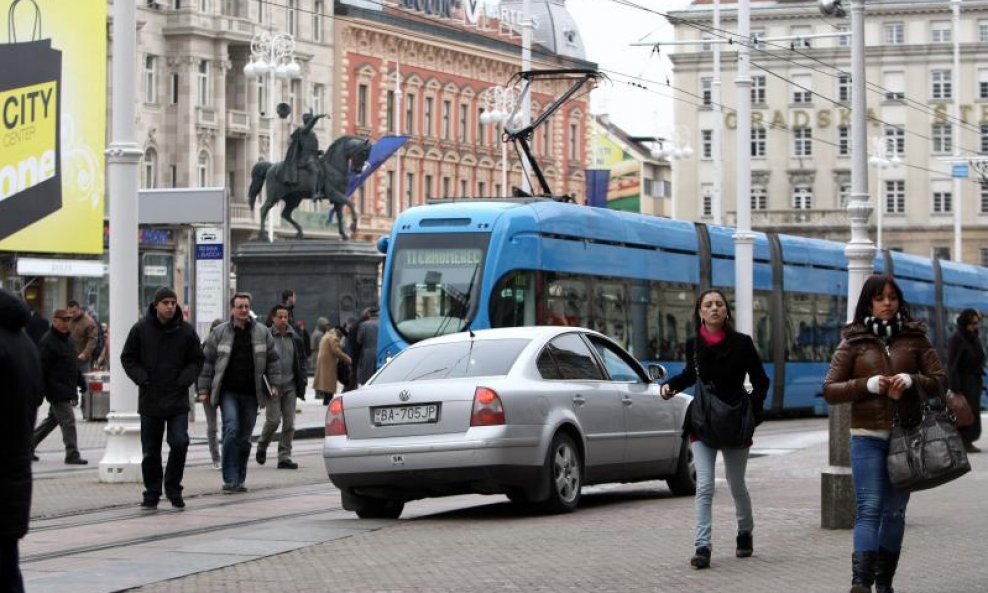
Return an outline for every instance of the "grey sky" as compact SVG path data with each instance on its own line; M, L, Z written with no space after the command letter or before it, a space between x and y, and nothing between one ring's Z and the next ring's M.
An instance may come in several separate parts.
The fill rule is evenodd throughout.
M642 10L624 6L610 0L567 0L565 4L579 26L589 60L596 62L601 70L620 73L662 83L658 84L646 84L653 90L647 91L627 85L624 80L612 75L613 82L594 92L592 96L592 109L594 113L608 112L616 124L633 135L669 135L673 127L671 90L663 86L668 75L671 79L671 64L666 56L653 55L649 47L631 47L631 43L644 39L651 41L673 40L673 30L664 17ZM692 0L631 0L636 4L658 11L667 12L688 6Z

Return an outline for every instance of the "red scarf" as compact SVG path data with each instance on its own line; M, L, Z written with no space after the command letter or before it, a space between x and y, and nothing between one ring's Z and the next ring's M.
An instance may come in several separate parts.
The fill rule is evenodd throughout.
M708 346L714 346L723 341L726 337L726 332L723 328L715 332L709 331L705 326L701 326L700 331L700 335Z

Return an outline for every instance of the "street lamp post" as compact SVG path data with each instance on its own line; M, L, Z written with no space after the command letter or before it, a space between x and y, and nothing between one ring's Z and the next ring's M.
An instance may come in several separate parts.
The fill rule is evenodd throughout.
M268 158L272 163L277 160L275 138L276 126L274 122L275 112L274 92L275 78L290 79L298 77L301 72L301 67L295 59L295 41L292 35L285 33L275 33L263 31L254 35L251 40L251 59L242 71L248 79L268 75L267 106L260 106L261 99L259 91L258 103L264 118L269 120L269 143ZM273 223L275 216L269 217L268 240L273 240Z
M953 102L953 124L952 137L954 158L958 159L960 155L960 135L961 131L960 90L960 10L961 0L951 0L952 16L953 62L952 84ZM953 261L963 262L962 237L962 190L961 177L954 176L953 183L953 222L954 240Z
M869 163L876 168L877 187L876 196L876 247L880 250L884 247L883 240L883 215L887 207L887 200L883 186L883 179L882 170L889 168L896 168L900 166L901 160L897 151L896 138L884 136L872 138L873 150L872 155L869 159Z
M519 97L519 92L517 88L513 87L494 86L486 90L482 96L484 104L484 111L480 117L481 124L490 124L495 123L499 124L503 134ZM502 136L499 140L501 147L501 177L502 197L509 197L507 167L507 144Z

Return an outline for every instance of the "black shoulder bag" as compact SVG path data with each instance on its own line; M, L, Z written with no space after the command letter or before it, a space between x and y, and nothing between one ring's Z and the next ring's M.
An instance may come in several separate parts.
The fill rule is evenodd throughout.
M891 431L887 461L887 467L891 484L898 489L910 492L933 488L955 479L970 471L971 467L961 438L955 426L954 416L939 397L929 398L918 380L914 383L923 402L922 421L913 427L906 427L901 424L897 406Z
M744 448L750 445L755 428L755 420L750 397L746 392L734 403L729 403L718 397L713 383L704 383L699 370L697 353L694 348L694 369L696 376L696 385L694 398L690 410L692 426L698 431L700 440L708 446L719 449L724 448Z

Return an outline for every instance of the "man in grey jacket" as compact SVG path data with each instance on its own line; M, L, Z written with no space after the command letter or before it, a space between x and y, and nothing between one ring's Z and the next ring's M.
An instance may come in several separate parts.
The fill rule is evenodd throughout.
M266 409L266 419L257 444L256 461L263 466L267 458L267 448L280 423L282 428L278 445L278 469L298 469L298 464L291 459L294 429L296 398L304 399L307 382L305 358L302 340L290 326L287 307L280 304L273 308L269 317L272 319L270 331L279 357L279 366L282 382L277 385L280 397L270 402Z
M199 400L214 406L220 406L222 411L223 435L222 460L223 492L246 492L246 471L251 449L250 439L257 417L258 407L264 407L279 394L276 386L281 385L279 358L272 336L264 325L251 318L250 313L251 295L237 292L231 299L231 320L217 326L210 334L203 345L204 365L198 381Z

